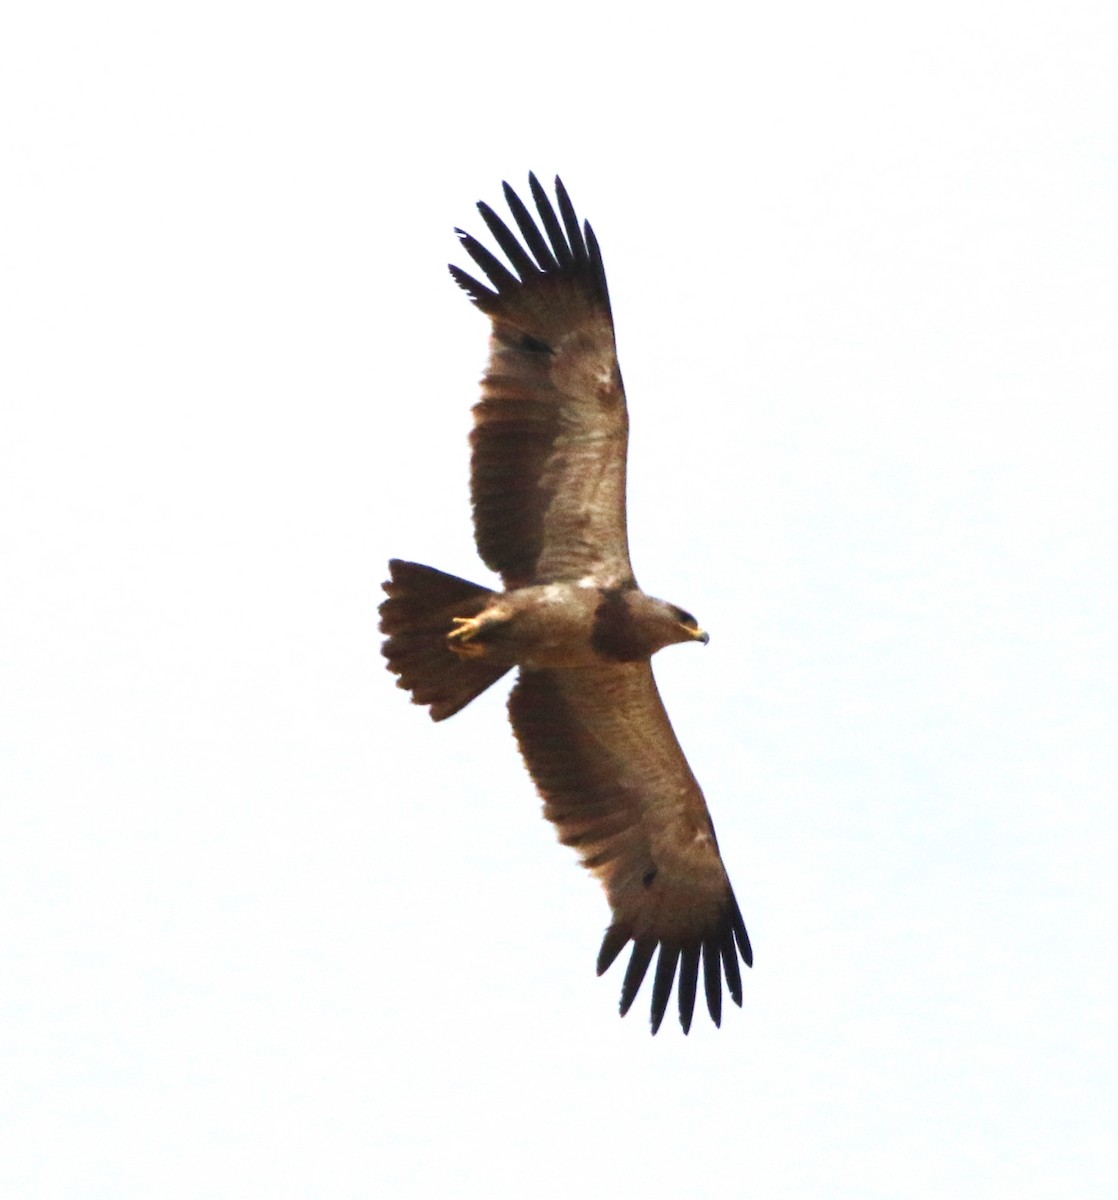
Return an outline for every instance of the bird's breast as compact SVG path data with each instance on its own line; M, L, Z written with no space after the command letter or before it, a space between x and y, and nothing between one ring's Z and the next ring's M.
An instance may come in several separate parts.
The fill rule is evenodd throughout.
M502 597L501 604L509 613L509 621L504 641L515 662L523 666L537 669L588 666L600 663L601 659L592 642L599 597L597 589L583 587L577 582L562 582L534 586L517 590Z

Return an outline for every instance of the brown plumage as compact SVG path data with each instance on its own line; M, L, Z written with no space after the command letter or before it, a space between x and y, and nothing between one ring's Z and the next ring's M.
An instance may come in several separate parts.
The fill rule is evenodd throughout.
M534 176L528 177L540 223L506 183L503 190L520 238L485 203L477 207L509 266L462 230L458 237L491 286L452 265L451 274L492 322L489 361L473 416L471 488L476 539L481 558L503 578L504 591L494 591L416 564L393 560L381 614L385 657L399 684L438 721L452 715L515 665L520 673L509 699L509 715L523 757L561 839L603 883L613 914L597 960L600 975L631 940L634 944L622 986L621 1013L627 1012L658 948L652 995L652 1031L659 1029L676 976L680 1020L685 1033L691 1025L701 963L707 1007L715 1024L720 1024L723 975L734 1003L742 1001L739 957L753 964L749 938L721 859L706 803L676 739L653 678L650 656L670 643L708 639L688 612L639 591L629 561L625 506L628 420L601 253L589 224L580 225L563 185L556 179L558 213Z

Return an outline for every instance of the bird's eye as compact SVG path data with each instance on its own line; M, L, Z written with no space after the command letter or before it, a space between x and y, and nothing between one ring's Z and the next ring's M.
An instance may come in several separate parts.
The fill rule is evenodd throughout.
M677 616L679 621L684 624L693 626L698 624L694 616L682 609L677 609Z

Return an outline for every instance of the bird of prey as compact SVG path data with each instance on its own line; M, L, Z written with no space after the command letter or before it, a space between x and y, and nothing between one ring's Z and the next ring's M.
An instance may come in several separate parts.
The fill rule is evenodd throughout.
M471 490L476 542L482 560L504 580L497 591L415 563L393 559L380 612L384 654L401 687L437 721L450 717L515 666L519 675L508 701L509 716L523 759L562 842L573 847L604 887L613 914L596 962L599 975L633 942L621 992L620 1014L629 1010L657 949L651 1004L652 1033L661 1025L678 968L678 1011L684 1032L690 1031L701 961L707 1007L715 1025L720 1025L723 975L734 1003L743 1002L738 956L752 966L751 944L719 851L709 811L670 724L652 673L650 656L668 644L709 641L690 612L640 591L630 562L626 520L627 410L601 253L590 223L580 224L561 180L555 178L556 207L533 174L528 179L537 217L506 182L503 192L520 237L483 201L477 209L508 265L465 231L455 233L489 286L453 265L450 274L492 323L488 360L471 435Z

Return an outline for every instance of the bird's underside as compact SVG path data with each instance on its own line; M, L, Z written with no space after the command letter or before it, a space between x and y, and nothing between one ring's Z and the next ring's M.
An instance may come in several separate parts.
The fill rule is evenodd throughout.
M613 914L598 957L599 974L633 941L622 989L621 1013L627 1012L656 952L651 1029L659 1029L678 970L678 1006L684 1032L690 1028L701 965L708 1011L720 1023L723 977L734 1003L742 1001L739 958L752 965L750 942L719 853L706 802L676 740L651 672L651 654L671 643L708 640L691 615L638 589L629 560L625 515L625 474L628 422L600 253L590 225L580 226L560 181L556 180L558 214L534 176L529 179L540 223L506 184L505 193L520 239L483 203L478 209L512 270L465 233L459 238L492 287L453 267L450 272L492 322L489 362L473 417L471 487L477 544L485 563L503 577L504 591L494 591L421 565L393 559L381 615L385 657L399 684L438 721L451 716L513 667L519 675L509 699L510 719L523 757L561 841L575 848L605 889Z

